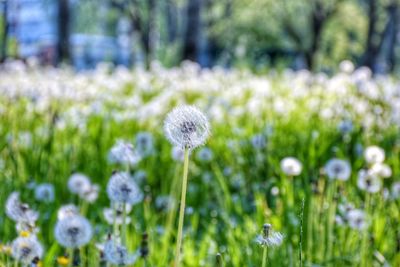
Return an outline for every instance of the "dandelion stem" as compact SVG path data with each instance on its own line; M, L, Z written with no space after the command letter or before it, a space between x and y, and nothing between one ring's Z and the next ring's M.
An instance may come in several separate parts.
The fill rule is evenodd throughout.
M182 235L184 219L185 206L186 198L187 184L188 176L189 156L189 152L188 148L185 148L184 153L184 159L183 178L182 183L181 200L179 214L178 232L175 259L174 267L179 267L180 265L181 243L182 245Z
M268 252L267 245L265 245L263 249L263 254L262 263L262 267L266 267L267 265L267 258Z
M68 267L69 267L73 266L74 256L74 252L73 248L68 248L67 252L69 259L68 263Z
M369 230L369 226L366 226L363 233L362 238L361 249L361 253L360 266L366 266L366 265L368 261L368 242ZM371 197L369 193L366 194L365 203L365 212L368 218L370 215L370 209L371 201Z
M123 245L126 246L126 235L127 231L126 218L127 214L126 207L126 203L123 203L123 217L121 234L122 242Z

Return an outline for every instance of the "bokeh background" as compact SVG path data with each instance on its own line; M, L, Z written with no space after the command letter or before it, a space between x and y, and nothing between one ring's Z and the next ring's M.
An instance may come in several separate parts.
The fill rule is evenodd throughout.
M126 66L139 65L147 67L154 61L159 61L166 67L174 66L186 59L197 62L204 67L219 65L226 67L249 67L255 70L264 70L272 67L276 68L311 69L316 71L335 72L340 62L346 59L353 61L357 66L367 66L377 73L399 72L400 48L400 17L399 0L234 0L0 0L0 60L4 61L10 58L25 59L35 57L43 64L58 65L64 63L71 64L78 70L89 69L104 61Z

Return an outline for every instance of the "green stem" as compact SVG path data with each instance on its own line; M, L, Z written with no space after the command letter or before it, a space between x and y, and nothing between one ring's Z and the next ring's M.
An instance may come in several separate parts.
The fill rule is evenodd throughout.
M265 245L263 249L263 254L262 263L262 267L266 267L267 265L267 253L268 255L267 250L267 246Z
M368 258L368 243L369 229L370 229L369 225L367 225L364 230L362 238L361 249L361 253L360 266L367 266ZM366 194L365 203L365 213L367 218L370 218L370 213L371 197L370 193L367 192Z
M68 256L69 260L68 263L68 267L69 267L73 266L74 256L74 252L73 248L68 248L67 251Z
M123 215L122 228L121 233L122 243L125 247L127 245L126 242L126 235L127 231L126 218L127 214L126 207L126 203L121 204L123 205Z
M176 250L174 267L179 267L180 265L181 250L182 240L182 236L184 219L186 196L187 186L188 176L189 156L189 152L188 148L185 148L184 153L184 160L183 177L182 184L181 199L179 215L178 232Z

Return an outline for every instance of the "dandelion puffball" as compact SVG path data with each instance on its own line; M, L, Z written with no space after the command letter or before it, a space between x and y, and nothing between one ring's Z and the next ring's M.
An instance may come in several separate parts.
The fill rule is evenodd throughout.
M166 136L170 143L176 146L183 148L188 148L192 149L204 144L208 137L210 133L210 126L208 120L204 114L196 108L192 106L182 106L174 109L168 114L164 122L164 131Z
M119 203L125 203L133 205L139 202L143 199L143 194L130 174L126 172L115 172L111 177L108 183L107 188L107 193L109 198L112 202Z
M13 258L14 258L18 261L26 265L30 264L35 258L41 258L43 253L43 248L41 244L39 242L36 237L32 236L33 237L19 237L14 240L11 247L11 251Z
M381 163L384 161L385 157L385 151L381 148L377 146L370 146L366 148L364 152L364 156L366 161L371 164L377 163Z
M302 166L301 162L297 159L293 157L285 157L280 163L281 170L287 175L290 176L296 176L300 174L302 170Z
M349 162L348 161L335 158L333 158L328 161L325 166L324 169L327 175L330 179L336 179L345 181L348 180L351 174L351 167Z
M69 248L78 248L83 246L90 242L93 233L92 228L88 220L80 215L76 215L74 216L70 216L58 221L55 227L55 236L59 244L60 244L64 247Z

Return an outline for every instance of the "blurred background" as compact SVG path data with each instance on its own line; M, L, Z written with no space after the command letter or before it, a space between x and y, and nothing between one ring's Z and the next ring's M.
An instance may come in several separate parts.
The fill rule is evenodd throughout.
M77 70L93 69L99 62L108 62L117 65L149 67L152 62L159 62L168 68L177 65L184 60L191 60L205 67L215 66L252 68L256 71L263 70L285 68L301 69L306 68L314 71L335 72L340 62L346 59L351 60L357 66L367 66L375 73L398 73L400 68L400 0L219 0L0 0L0 61L35 58L42 64L57 66L67 64L73 66Z

